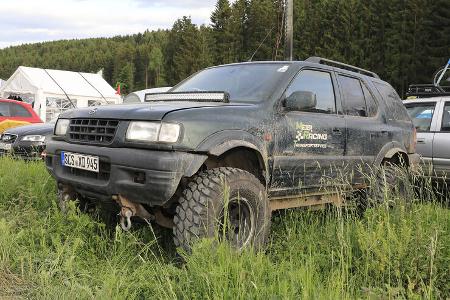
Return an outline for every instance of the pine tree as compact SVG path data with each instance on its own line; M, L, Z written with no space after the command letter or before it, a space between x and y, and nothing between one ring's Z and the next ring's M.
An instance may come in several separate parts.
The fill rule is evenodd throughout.
M215 9L211 15L211 21L214 55L214 64L222 64L229 63L233 61L233 38L231 30L230 18L232 13L229 1L227 0L218 0Z

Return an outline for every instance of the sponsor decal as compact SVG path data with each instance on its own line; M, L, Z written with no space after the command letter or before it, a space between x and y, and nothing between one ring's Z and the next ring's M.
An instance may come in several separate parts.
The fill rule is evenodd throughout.
M317 133L313 131L313 126L309 124L305 124L301 122L296 122L296 135L294 141L294 146L297 148L327 148L326 142L328 139L327 133ZM325 141L325 143L318 143L321 141Z

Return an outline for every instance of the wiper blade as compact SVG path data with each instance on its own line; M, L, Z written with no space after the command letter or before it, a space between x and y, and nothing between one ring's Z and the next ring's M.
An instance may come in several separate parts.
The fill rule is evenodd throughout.
M184 101L205 102L220 102L229 103L229 93L225 92L211 91L202 91L200 92L197 91L193 92L177 92L155 93L149 93L145 94L145 102L160 101Z

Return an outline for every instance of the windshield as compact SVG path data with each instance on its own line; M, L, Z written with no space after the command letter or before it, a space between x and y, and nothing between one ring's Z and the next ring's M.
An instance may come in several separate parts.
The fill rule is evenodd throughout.
M200 72L174 88L171 92L183 92L208 91L227 92L230 96L230 102L260 102L268 99L271 95L286 71L287 71L290 65L276 64L242 64L238 65L232 65L207 69Z

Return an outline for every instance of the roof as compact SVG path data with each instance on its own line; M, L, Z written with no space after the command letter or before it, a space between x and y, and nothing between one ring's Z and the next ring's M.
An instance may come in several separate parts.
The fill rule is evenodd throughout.
M35 68L20 66L8 80L4 85L0 87L0 91L30 93L35 93L39 90L49 94L67 94L73 96L90 96L116 98L115 91L99 74L47 69Z

